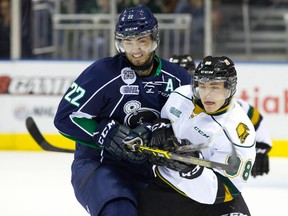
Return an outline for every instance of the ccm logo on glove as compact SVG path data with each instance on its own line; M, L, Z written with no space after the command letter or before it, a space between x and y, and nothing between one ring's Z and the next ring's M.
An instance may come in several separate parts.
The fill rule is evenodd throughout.
M109 122L108 122L102 131L98 141L99 144L103 145L104 143L104 141L110 130L115 126L116 126L116 123L113 119Z
M171 123L160 122L155 124L152 126L152 127L151 131L154 132L156 130L164 128L170 128L171 127Z

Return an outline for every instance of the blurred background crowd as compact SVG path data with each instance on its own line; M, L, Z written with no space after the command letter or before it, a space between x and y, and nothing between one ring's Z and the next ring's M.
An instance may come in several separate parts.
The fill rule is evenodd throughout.
M158 19L160 32L161 42L157 53L165 58L175 54L192 54L196 59L202 58L204 54L227 55L236 60L271 61L288 61L288 0L162 0L19 0L0 0L0 59L10 59L14 58L27 59L79 59L88 60L116 54L113 41L116 16L123 8L143 4L148 6ZM17 48L17 44L19 49L18 55L12 55L13 50ZM19 18L15 15L15 8L18 8ZM14 30L18 26L18 33ZM18 36L19 45L16 43Z

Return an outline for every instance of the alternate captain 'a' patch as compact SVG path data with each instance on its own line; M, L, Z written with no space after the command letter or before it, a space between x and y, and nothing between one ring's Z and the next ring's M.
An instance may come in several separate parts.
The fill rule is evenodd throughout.
M249 129L247 125L243 123L239 123L237 127L236 126L236 131L239 139L240 139L241 144L243 144L248 136L249 134Z

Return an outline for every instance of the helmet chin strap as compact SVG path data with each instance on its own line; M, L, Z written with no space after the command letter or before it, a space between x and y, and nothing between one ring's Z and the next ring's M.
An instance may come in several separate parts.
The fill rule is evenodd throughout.
M153 51L152 56L152 58L147 62L143 65L141 66L136 66L131 63L126 57L125 53L122 53L123 56L124 54L126 61L127 59L127 62L131 65L131 69L132 69L139 75L140 75L148 69L151 68L151 67L153 64L154 63L155 51Z

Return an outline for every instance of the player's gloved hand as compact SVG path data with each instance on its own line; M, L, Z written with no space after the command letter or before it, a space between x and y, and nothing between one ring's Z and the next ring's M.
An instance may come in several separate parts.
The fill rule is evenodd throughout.
M134 129L132 129L128 135L124 138L123 142L129 154L128 160L135 163L142 163L148 159L147 154L144 152L140 152L137 146L147 146L151 136L151 124L149 123L142 123Z
M174 133L171 125L170 120L161 118L153 121L152 129L152 133L150 141L147 146L156 149L167 150L166 146L167 147L171 147L169 146L174 144L170 143L166 144L167 140L173 136L174 136ZM160 166L165 166L167 162L165 158L153 155L151 155L150 160L152 164Z
M150 142L149 141L148 146L152 148L159 149L171 152L177 152L177 148L182 145L186 145L191 144L188 140L183 140L180 144L174 134L171 123L168 119L158 119L153 122L152 130L152 134ZM178 171L180 176L184 178L191 179L198 177L202 173L204 168L198 165L192 165L158 156L151 155L150 160L154 165L161 166L165 166L175 171ZM191 156L201 158L203 158L202 154L198 151L192 152L193 151L189 152L182 153L184 156Z
M256 143L256 157L251 173L253 177L255 177L259 175L263 175L264 173L268 174L269 172L269 158L268 154L271 149L271 148L268 144L257 142Z
M107 152L116 159L121 160L125 160L129 157L129 153L126 148L126 147L123 143L124 138L130 133L130 128L120 124L115 120L111 119L108 119L101 121L98 126L98 129L99 133L93 137L96 143L97 144L103 146Z
M204 167L202 166L190 164L174 160L163 158L164 159L164 163L166 167L175 171L178 171L180 176L184 178L191 179L192 179L196 178L202 174ZM196 157L197 158L203 159L203 157L200 151L195 151L183 152L181 153L177 152L178 147L182 146L183 145L192 144L187 140L181 140L181 144L174 135L171 138L167 139L164 145L164 149L170 152L172 152L180 154L184 156Z
M147 146L151 136L151 124L149 123L143 123L139 125L134 129L132 129L128 135L124 140L124 142L132 151L136 151L133 146L135 144L146 146Z
M163 147L167 139L175 135L174 134L170 120L162 118L161 118L153 121L152 128L152 133L150 142L148 144L149 147L151 147L159 149L163 149Z
M198 177L202 174L204 167L199 165L188 164L182 163L186 165L186 168L179 170L179 175L184 178L191 179L197 178ZM199 151L193 151L195 152L184 153L185 155L194 157L198 158L203 159L203 156L201 152ZM182 162L177 162L180 163Z

